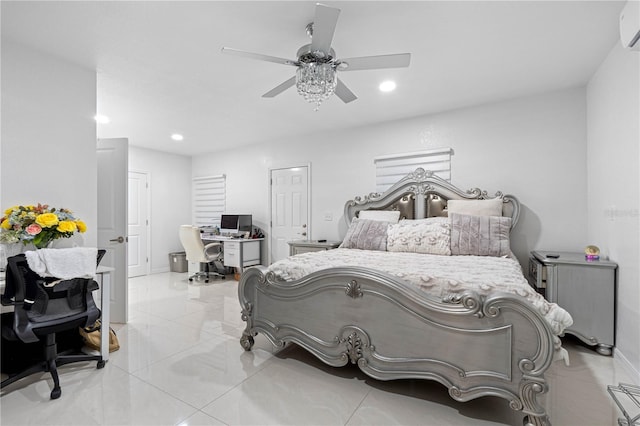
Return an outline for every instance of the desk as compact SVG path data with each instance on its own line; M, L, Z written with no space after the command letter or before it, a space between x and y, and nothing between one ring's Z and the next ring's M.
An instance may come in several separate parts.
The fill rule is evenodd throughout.
M101 323L101 347L100 352L104 363L109 360L109 344L110 310L110 300L111 272L115 270L113 267L98 266L96 270L97 279L99 277L100 295Z
M202 238L204 243L215 242L220 242L223 247L223 263L225 267L244 268L261 264L261 245L264 238L250 239L244 239L226 238L214 235L209 235L205 234Z

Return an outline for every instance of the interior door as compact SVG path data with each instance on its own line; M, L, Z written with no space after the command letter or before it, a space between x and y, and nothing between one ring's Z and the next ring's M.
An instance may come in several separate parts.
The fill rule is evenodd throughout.
M286 258L289 254L288 241L310 238L309 195L309 166L302 166L283 169L274 169L270 170L271 194L271 233L270 242L271 262Z
M111 322L126 323L128 316L127 250L127 209L128 141L125 137L117 139L99 139L97 143L98 185L98 248L105 248L107 252L102 260L101 265L113 268L111 276L111 297L110 306Z
M128 268L128 277L132 277L145 275L149 273L148 244L149 214L148 216L148 173L140 172L128 171L128 242L127 246Z

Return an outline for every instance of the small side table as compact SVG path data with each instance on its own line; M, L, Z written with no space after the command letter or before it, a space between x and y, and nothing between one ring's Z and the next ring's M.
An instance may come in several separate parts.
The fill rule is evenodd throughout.
M532 251L529 261L529 283L547 298L548 301L556 303L570 313L575 322L564 331L575 336L588 345L595 346L598 353L610 356L615 343L616 275L617 263L607 260L586 261L584 253L566 252Z
M303 253L335 249L341 244L341 241L325 241L321 242L317 240L295 240L293 241L289 241L288 243L290 247L290 255L294 255Z

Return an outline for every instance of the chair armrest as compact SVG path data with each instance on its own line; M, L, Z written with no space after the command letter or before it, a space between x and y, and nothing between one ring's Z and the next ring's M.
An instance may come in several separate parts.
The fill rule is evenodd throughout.
M218 242L211 242L213 243L206 244L204 248L204 252L206 256L210 257L212 256L216 256L220 254L222 250L222 244ZM215 249L215 252L210 250Z

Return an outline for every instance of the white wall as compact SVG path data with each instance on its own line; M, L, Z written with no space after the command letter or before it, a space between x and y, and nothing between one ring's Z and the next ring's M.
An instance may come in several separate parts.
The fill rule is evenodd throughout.
M149 173L150 191L150 251L149 256L151 273L167 272L170 268L168 253L184 251L179 240L178 231L180 224L191 224L191 157L183 156L130 146L129 153L129 171L145 172Z
M498 190L518 196L524 207L519 224L513 235L514 250L524 265L530 250L537 248L553 250L580 250L586 242L586 118L584 89L579 88L367 127L344 130L229 150L193 158L193 176L203 176L223 173L227 175L227 209L253 213L255 224L268 231L269 203L268 168L312 163L312 207L311 238L340 239L344 234L343 209L345 201L375 191L375 171L373 158L379 155L418 151L441 146L453 147L455 154L452 158L452 183L463 188L479 187L493 193ZM333 213L333 221L324 221L325 212Z
M635 369L636 377L640 378L640 275L639 271L640 253L640 110L640 53L625 51L618 43L611 51L587 86L588 136L587 153L588 175L588 236L590 242L599 246L603 253L618 263L617 324L616 353Z
M97 181L96 128L94 119L96 108L96 73L15 43L3 36L1 69L2 101L0 208L5 209L16 204L48 204L53 207L64 207L70 209L87 224L89 230L80 238L75 238L77 243L92 246L97 245Z

